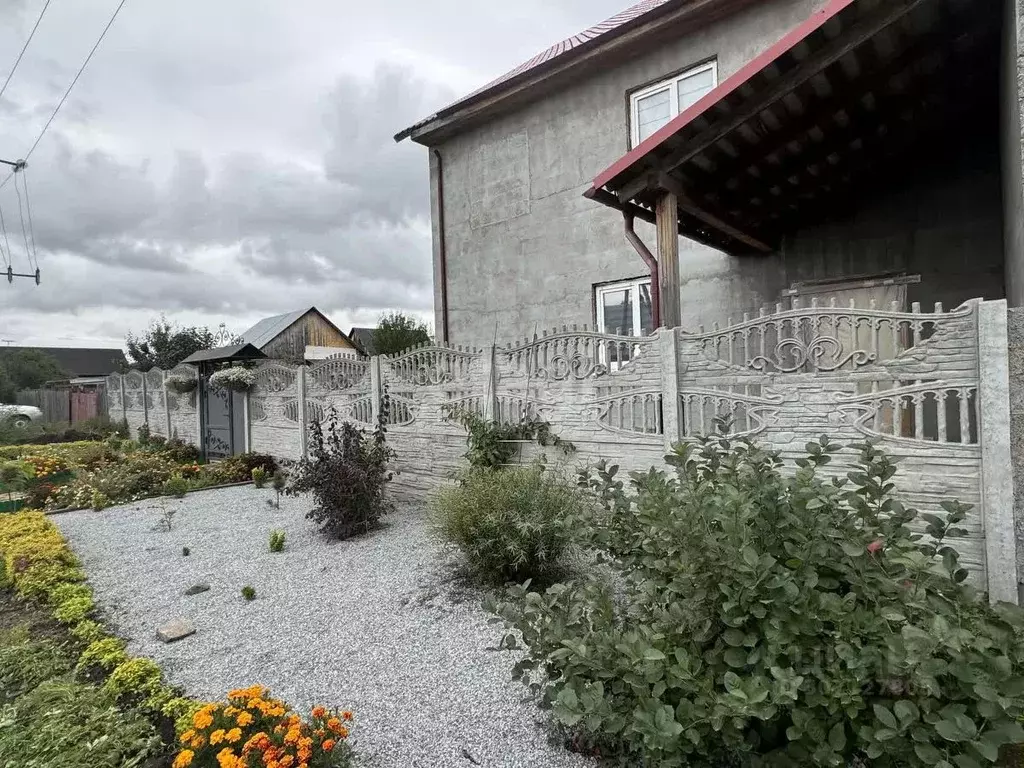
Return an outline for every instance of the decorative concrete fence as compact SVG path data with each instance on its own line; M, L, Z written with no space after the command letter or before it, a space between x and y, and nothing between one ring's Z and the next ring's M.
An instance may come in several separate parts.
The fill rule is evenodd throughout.
M124 375L114 374L107 378L107 396L110 419L118 421L125 420L133 434L137 434L138 428L144 424L148 425L151 433L168 438L175 437L194 445L199 445L200 428L197 390L184 394L177 393L168 387L167 379L172 374L190 378L198 378L198 371L193 366L181 365L166 373L157 367L145 373L132 371Z
M371 429L387 396L390 442L397 452L396 493L419 498L463 467L466 438L463 429L447 417L453 408L468 408L488 418L514 422L528 416L548 422L553 433L577 447L571 455L555 448L525 450L524 461L543 450L549 463L584 464L604 458L628 471L660 466L674 442L715 431L717 420L729 421L732 432L776 449L788 460L804 455L805 445L826 434L845 446L872 438L900 462L896 481L904 504L941 515L941 501L956 498L974 507L966 523L968 538L958 544L965 564L996 599L1017 601L1009 413L1006 303L974 301L947 312L940 306L925 314L915 305L912 312L817 304L762 314L725 327L691 333L681 329L662 330L649 338L625 338L565 327L501 348L468 349L432 346L368 360L330 359L305 368L265 362L248 397L247 446L291 460L305 456L309 425L336 409L341 418ZM152 374L132 373L110 384L115 417L123 413L134 428L148 419L154 432L161 425L184 439L196 439L195 404L172 401ZM856 451L846 448L828 469L841 477L853 467Z

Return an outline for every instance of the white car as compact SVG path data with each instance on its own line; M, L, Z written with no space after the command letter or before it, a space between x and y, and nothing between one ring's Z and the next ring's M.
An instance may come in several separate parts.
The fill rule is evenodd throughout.
M43 421L43 412L38 408L33 406L0 404L0 423L7 425L11 425L17 428L23 428L33 421Z

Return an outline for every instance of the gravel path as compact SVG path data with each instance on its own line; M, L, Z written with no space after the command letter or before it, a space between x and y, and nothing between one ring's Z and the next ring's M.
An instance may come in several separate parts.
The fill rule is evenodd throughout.
M259 683L297 708L306 709L317 703L350 707L356 712L355 744L364 765L376 768L455 768L490 767L583 768L592 763L548 742L543 726L545 716L510 677L511 654L494 650L502 635L502 625L489 625L476 597L463 598L449 586L436 546L428 539L420 510L401 506L382 531L348 542L328 542L304 518L306 499L283 499L280 511L266 505L273 492L241 487L194 494L181 501L151 500L106 510L69 513L53 517L83 562L100 604L133 653L155 658L170 680L202 699L221 699L233 688ZM195 623L197 634L169 646L154 639L157 627L179 617ZM271 555L267 539L274 528L288 533L285 552ZM165 504L178 509L170 532L158 528ZM211 591L190 598L182 594L189 586L210 583ZM256 588L258 599L245 603L239 593L246 583Z

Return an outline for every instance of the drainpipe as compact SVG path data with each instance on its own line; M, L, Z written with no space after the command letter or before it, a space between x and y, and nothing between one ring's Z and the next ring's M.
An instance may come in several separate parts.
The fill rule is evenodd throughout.
M656 328L661 328L659 270L658 262L651 252L634 230L635 216L628 212L623 212L626 239L638 253L650 270L651 280L651 291L652 313Z
M442 157L438 149L432 147L430 151L436 160L437 168L437 204L438 250L440 288L441 314L442 327L441 331L443 344L449 342L448 291L446 241L445 217L444 178Z

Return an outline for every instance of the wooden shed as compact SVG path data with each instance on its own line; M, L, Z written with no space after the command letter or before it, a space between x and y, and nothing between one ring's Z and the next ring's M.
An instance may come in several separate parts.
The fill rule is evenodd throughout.
M308 347L337 349L339 354L350 353L359 354L359 348L351 339L315 307L304 309L265 318L243 333L242 338L245 343L252 344L268 357L298 364L306 362L306 351Z

